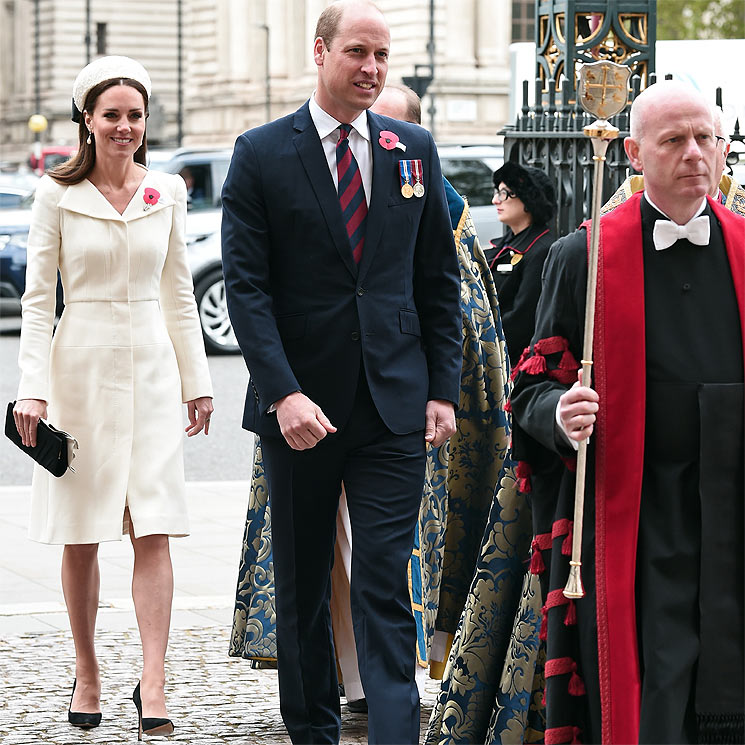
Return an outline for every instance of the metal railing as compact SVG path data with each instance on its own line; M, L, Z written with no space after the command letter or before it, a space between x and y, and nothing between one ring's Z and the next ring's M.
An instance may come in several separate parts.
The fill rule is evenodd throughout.
M535 79L536 105L528 106L528 81L523 82L521 110L513 125L507 125L499 134L504 135L504 159L541 169L549 175L555 185L558 208L553 227L557 236L569 234L590 216L593 172L592 144L581 130L593 120L572 97L575 93L568 85L549 80L547 91L543 91L542 80ZM610 198L632 170L623 148L623 138L628 135L630 105L641 90L641 78L635 74L631 79L631 88L628 106L609 121L621 131L618 138L611 143L608 149L603 178L603 202ZM745 138L741 133L738 120L730 140L744 142ZM722 106L721 89L717 89L716 104ZM654 84L656 77L652 72L649 76L649 84Z

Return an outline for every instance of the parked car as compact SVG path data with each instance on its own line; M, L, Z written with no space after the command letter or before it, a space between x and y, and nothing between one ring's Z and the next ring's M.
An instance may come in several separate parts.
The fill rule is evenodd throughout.
M0 318L21 315L21 298L25 288L26 254L26 245L29 229L32 196L24 204L22 208L0 210ZM58 280L56 309L59 316L63 308L61 284Z
M149 150L149 166L154 169L181 175L187 184L188 207L186 222L187 247L195 294L207 352L213 354L237 353L239 349L228 317L222 272L220 237L221 207L221 192L232 154L231 149L193 149L184 148L176 150Z
M25 286L26 252L26 241L28 234L28 224L25 220L19 225L12 221L8 222L4 211L0 215L0 316L5 317L20 315L21 311L21 299Z
M40 155L37 159L36 153L31 153L28 160L28 165L36 174L41 175L71 158L77 151L77 145L47 145L41 147Z
M497 212L492 202L494 188L491 174L503 164L503 146L475 146L439 145L438 150L443 174L453 186L457 192L468 199L471 213L479 240L482 246L488 246L491 239L502 235L503 227L497 216Z
M221 192L232 154L232 149L191 148L183 148L174 150L148 150L149 167L155 170L181 175L187 183L188 206L186 232L187 244L205 238L220 228L221 214Z
M18 208L23 207L31 202L33 198L33 191L26 188L2 185L0 185L0 209Z
M188 244L188 259L194 283L194 291L206 349L209 354L232 354L240 352L230 321L227 308L221 258L221 242L220 231L218 230L209 235Z

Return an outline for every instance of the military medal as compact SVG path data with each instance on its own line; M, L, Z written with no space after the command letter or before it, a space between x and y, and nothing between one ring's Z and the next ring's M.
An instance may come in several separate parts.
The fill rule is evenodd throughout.
M410 182L410 172L409 170L411 161L403 160L399 161L399 165L401 184L401 193L403 197L408 199L412 197L415 192Z
M412 161L412 167L414 183L413 189L413 193L416 197L420 198L424 196L425 190L423 185L422 170L422 161L419 159Z

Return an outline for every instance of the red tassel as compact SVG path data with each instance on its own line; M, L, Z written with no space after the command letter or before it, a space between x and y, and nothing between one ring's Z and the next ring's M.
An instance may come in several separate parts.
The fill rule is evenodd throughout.
M562 544L561 553L566 556L571 556L572 551L573 535L573 527L572 522L570 522L568 532Z
M581 733L581 729L577 727L573 727L573 734L572 745L581 745L581 741L580 737Z
M531 547L532 553L530 567L530 572L535 575L545 571L545 565L540 548L538 540L534 539L532 542Z
M507 413L512 413L511 399L508 398L504 406L504 411Z
M579 368L579 366L571 352L567 348L564 352L560 361L558 367L563 370L570 370L575 373Z
M539 632L539 639L544 642L547 638L547 610L545 606L542 609L542 619L541 626Z
M536 354L524 362L521 370L528 374L535 375L546 373L547 369L545 358L542 355Z
M564 624L568 626L577 624L576 607L574 601L571 599L569 599L565 616Z
M527 494L531 492L531 484L530 480L531 470L530 465L524 461L519 461L516 469L517 487L520 492Z
M545 688L542 695L541 702L543 707L546 707L546 693Z
M568 691L571 696L582 696L586 694L585 686L581 678L576 671L576 662L573 666L573 670L568 685Z

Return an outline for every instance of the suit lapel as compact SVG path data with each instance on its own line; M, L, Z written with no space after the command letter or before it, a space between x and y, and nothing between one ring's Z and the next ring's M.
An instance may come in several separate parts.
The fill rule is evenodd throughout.
M357 278L357 267L353 259L348 236L342 219L338 196L333 183L324 152L306 102L304 106L296 112L293 125L296 132L294 144L315 194L338 253L352 275Z
M386 150L378 144L382 124L376 115L368 111L368 122L371 141L373 166L372 193L370 197L365 242L359 272L359 281L362 281L371 263L380 241L386 212L391 179L390 171L394 166L394 158L391 151Z

